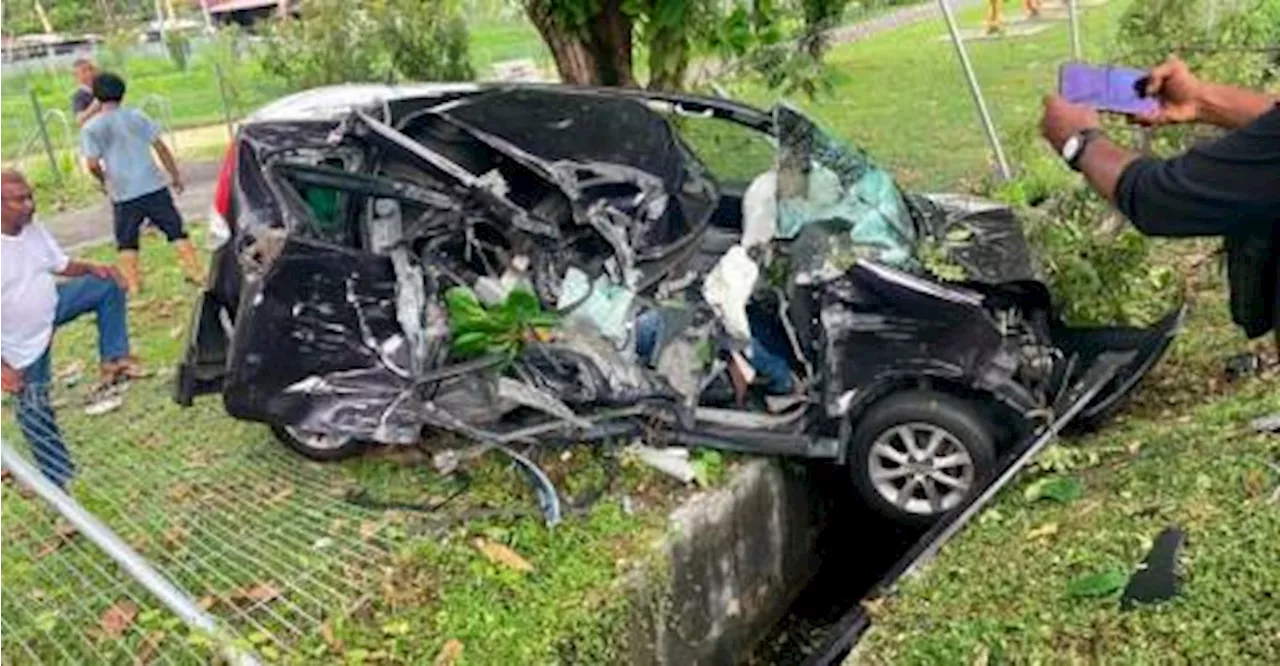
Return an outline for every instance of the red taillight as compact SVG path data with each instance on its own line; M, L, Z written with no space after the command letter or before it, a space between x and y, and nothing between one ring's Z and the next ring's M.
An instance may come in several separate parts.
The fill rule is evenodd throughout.
M229 146L219 172L214 192L213 210L219 215L230 225L232 221L231 209L232 203L232 182L237 154L236 142L232 141Z

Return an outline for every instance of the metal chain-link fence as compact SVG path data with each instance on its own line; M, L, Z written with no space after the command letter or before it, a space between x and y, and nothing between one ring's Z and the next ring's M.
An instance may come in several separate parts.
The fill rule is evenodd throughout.
M118 451L91 441L65 442L47 385L25 386L13 402L14 419L5 422L5 441L26 440L26 446L5 446L4 467L14 475L3 486L4 521L0 534L5 572L3 618L3 663L208 663L216 644L141 583L136 574L75 521L77 510L97 519L144 563L182 591L188 602L217 621L238 648L271 657L294 652L301 641L318 636L326 624L355 612L383 586L389 544L381 534L383 513L341 501L342 483L329 468L300 461L275 447L218 442L214 432L199 446L137 444L145 453ZM90 405L56 404L64 414L75 408L94 412L115 400L118 388L91 393ZM29 478L38 474L43 485L66 488L66 506L49 500L58 490L40 491ZM17 467L30 469L25 479Z

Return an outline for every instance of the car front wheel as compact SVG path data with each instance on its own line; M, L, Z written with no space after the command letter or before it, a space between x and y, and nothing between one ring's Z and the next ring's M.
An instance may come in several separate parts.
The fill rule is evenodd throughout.
M994 470L996 459L994 441L990 426L970 403L950 395L933 391L909 391L890 396L872 406L856 426L850 443L849 458L854 483L861 496L877 512L897 522L913 525L929 524L961 504L985 482Z
M305 432L289 426L271 426L271 430L277 439L291 449L303 456L316 461L334 461L349 458L362 452L370 445L367 441L339 435Z

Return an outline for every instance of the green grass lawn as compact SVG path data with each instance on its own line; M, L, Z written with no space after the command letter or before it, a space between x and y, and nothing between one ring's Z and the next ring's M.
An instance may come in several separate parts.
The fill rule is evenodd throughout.
M989 177L995 171L976 110L943 23L940 19L902 28L885 35L832 48L826 60L837 72L837 90L812 101L801 98L791 99L838 134L864 147L883 164L893 168L904 186L919 189L945 188ZM1030 37L966 42L989 108L1005 142L1021 138L1038 117L1042 95L1055 89L1058 65L1070 56L1065 24L1060 22ZM1116 23L1126 4L1123 0L1114 0L1105 6L1082 12L1081 32L1087 60L1105 61ZM776 97L755 86L729 86L729 91L759 105L768 107ZM984 10L977 8L959 13L962 27L980 27ZM1017 3L1008 3L1007 18L1021 16Z

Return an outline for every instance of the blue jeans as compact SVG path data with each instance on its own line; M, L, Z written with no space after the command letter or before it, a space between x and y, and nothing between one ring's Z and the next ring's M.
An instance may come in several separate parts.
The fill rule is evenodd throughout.
M791 393L795 388L789 362L784 354L790 345L789 341L770 334L768 327L753 325L747 357L753 368L763 378L766 392L775 395L783 395ZM641 360L647 364L652 365L657 362L654 353L660 337L663 333L662 318L655 310L647 310L635 318L635 349Z
M25 385L18 398L17 421L32 450L37 466L50 481L62 488L74 475L74 467L57 424L49 393L51 378L51 350L47 349L39 359L21 370ZM76 278L59 285L54 327L59 327L89 312L96 312L100 360L104 363L121 360L129 354L126 299L123 291L114 281L90 275Z

